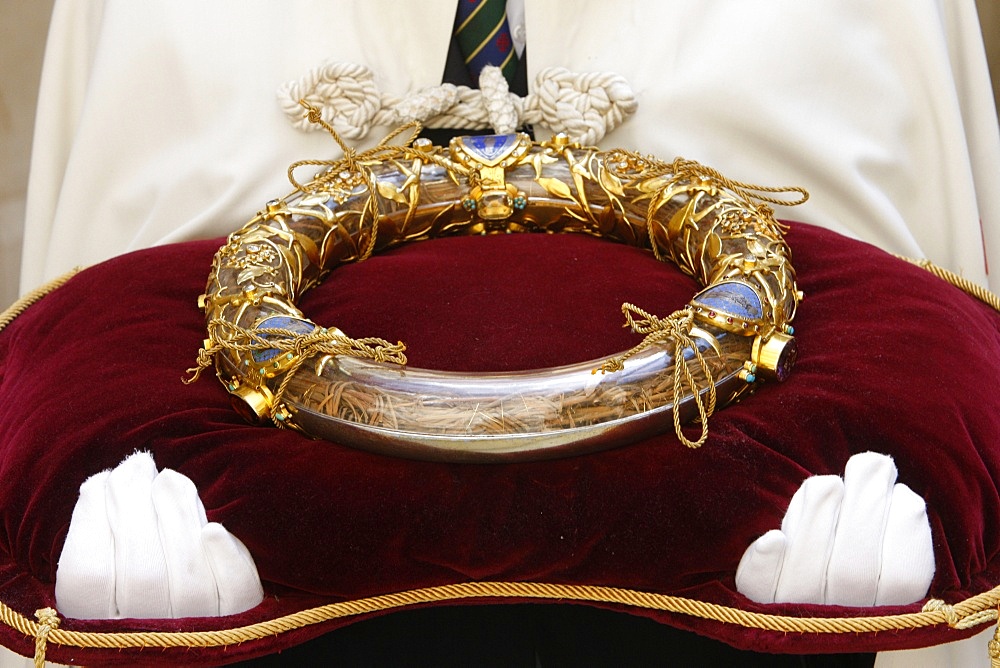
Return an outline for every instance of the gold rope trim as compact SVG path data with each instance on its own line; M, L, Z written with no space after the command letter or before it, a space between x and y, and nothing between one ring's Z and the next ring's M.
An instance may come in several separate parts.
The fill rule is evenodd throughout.
M930 600L920 612L881 616L836 618L796 617L758 613L692 599L611 587L523 582L471 582L424 588L325 605L290 614L279 618L237 628L198 632L77 632L58 628L58 617L44 609L37 612L40 622L31 621L0 602L0 618L7 625L36 640L36 661L39 651L44 658L46 643L86 648L124 649L143 648L203 648L230 645L260 639L331 620L425 603L444 602L475 598L525 598L622 604L638 608L674 613L750 628L785 633L845 634L914 629L945 625L960 631L997 620L997 607L1000 602L1000 586L952 605L936 599Z
M901 255L894 255L898 258L920 267L985 303L995 310L1000 311L1000 297L976 283L957 274L941 267L926 259L917 259Z
M0 314L0 332L29 307L51 292L59 288L69 280L83 268L76 266L75 268L60 276L38 287L16 301L9 307Z

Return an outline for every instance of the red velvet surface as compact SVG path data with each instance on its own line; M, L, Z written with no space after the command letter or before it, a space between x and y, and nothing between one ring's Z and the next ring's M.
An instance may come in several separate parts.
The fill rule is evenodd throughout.
M268 595L261 607L223 619L64 621L61 628L90 631L219 629L240 626L322 604L456 582L519 581L610 586L687 597L748 610L783 615L845 617L919 611L921 605L866 609L750 602L734 590L734 570L747 545L780 522L793 491L811 474L841 473L850 455L870 449L894 456L902 480L928 501L938 568L930 595L955 602L1000 584L1000 447L1000 315L927 273L869 246L808 225L794 224L788 236L805 299L795 323L800 354L793 376L713 415L708 443L696 451L685 448L672 433L606 452L546 462L494 465L428 463L379 456L285 431L247 426L230 408L227 393L210 373L193 385L181 384L204 336L203 316L196 306L218 239L133 252L87 270L16 318L0 335L0 601L27 616L53 602L55 568L81 481L139 448L152 451L159 466L173 468L194 479L210 515L244 541L255 559ZM311 318L354 335L404 340L412 366L470 371L535 368L579 361L626 349L639 339L621 327L620 303L627 300L662 316L683 305L696 290L692 281L644 251L586 237L541 234L442 239L410 245L337 270L299 304ZM840 635L766 632L678 614L626 609L748 649L796 653L879 650L934 644L963 636L948 628ZM167 663L231 661L281 649L357 619L353 617L226 648L144 651L142 660ZM134 664L136 651L50 648L51 659ZM0 643L30 654L31 639L0 625Z

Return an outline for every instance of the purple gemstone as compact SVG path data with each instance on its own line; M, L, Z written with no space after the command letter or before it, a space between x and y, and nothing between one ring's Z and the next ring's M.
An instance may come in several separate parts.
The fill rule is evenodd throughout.
M797 344L794 339L790 339L783 348L778 360L775 370L775 377L778 382L784 382L790 375L797 358Z

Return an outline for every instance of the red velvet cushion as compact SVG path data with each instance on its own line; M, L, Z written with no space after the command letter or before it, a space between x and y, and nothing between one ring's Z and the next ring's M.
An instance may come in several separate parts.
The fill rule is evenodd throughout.
M938 567L930 595L955 603L999 583L1000 462L1000 317L988 307L926 272L862 243L797 223L788 235L805 300L796 319L800 359L791 377L713 415L707 444L688 450L670 433L619 449L556 461L497 465L441 464L378 456L279 430L247 426L231 409L227 393L210 373L194 385L181 384L205 334L197 301L220 240L187 243L132 253L86 270L21 315L0 334L0 601L26 616L52 605L55 568L81 481L139 448L152 450L159 466L173 468L194 479L210 515L243 540L255 558L267 592L264 604L239 616L217 619L62 622L62 628L83 631L229 629L320 605L434 586L481 581L596 585L677 596L751 611L802 617L851 617L919 611L921 605L874 609L754 604L735 591L734 572L744 550L759 534L779 526L789 499L804 477L842 471L850 455L870 449L894 456L902 480L928 501ZM620 303L627 300L662 316L683 305L696 290L692 281L638 249L581 236L513 235L443 239L413 244L337 270L299 304L311 318L355 336L405 340L413 366L471 371L543 367L588 359L626 349L639 339L621 327ZM594 601L589 604L626 610L749 649L779 652L861 651L926 645L963 637L945 626L890 632L834 635L765 631L689 615ZM143 651L144 662L235 660L281 649L364 616L323 623L222 648ZM51 648L49 659L133 663L139 650ZM0 624L0 643L30 654L31 638Z

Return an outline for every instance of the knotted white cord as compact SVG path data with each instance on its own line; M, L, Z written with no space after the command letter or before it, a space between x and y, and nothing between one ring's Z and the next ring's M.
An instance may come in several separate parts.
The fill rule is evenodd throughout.
M327 62L279 88L278 94L283 110L296 128L309 131L320 127L305 118L299 100L303 100L320 110L322 118L347 139L357 140L365 137L372 126L396 126L417 120L426 127L474 130L490 128L501 135L525 124L541 124L556 132L564 132L572 139L586 145L594 145L635 111L637 104L634 92L624 78L614 73L575 73L563 68L547 68L536 75L535 92L523 97L511 93L499 68L488 66L481 72L479 89L447 84L425 88L403 98L391 96L377 89L372 72L365 66L350 63Z

